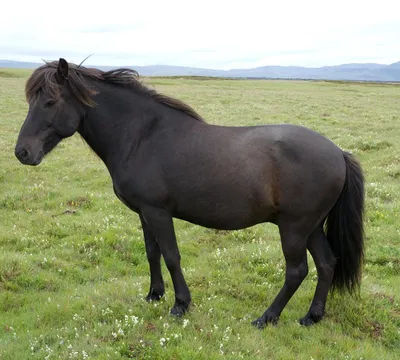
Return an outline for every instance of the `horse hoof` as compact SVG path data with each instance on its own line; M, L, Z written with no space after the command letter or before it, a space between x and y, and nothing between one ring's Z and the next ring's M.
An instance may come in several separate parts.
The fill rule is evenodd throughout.
M321 315L313 315L309 313L307 315L299 320L300 324L304 326L311 326L317 323L321 320L323 316Z
M275 325L278 323L279 317L273 316L263 316L257 319L252 322L252 325L258 328L258 329L262 329L266 327L269 323L273 325Z
M180 300L177 299L173 308L171 309L170 314L176 317L182 317L187 311L189 306L189 302L187 302Z
M170 313L172 316L177 317L182 317L186 312L188 310L181 306L175 306L171 309Z
M266 326L266 322L261 318L259 318L255 320L250 323L257 328L260 329L260 330L265 328Z
M314 324L314 322L310 317L306 316L305 317L300 319L299 321L301 325L306 326L310 326Z

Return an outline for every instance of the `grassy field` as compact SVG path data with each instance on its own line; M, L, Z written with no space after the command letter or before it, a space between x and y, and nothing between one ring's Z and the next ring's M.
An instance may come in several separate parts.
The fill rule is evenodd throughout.
M147 304L144 299L149 287L149 274L139 219L115 198L106 168L78 135L64 141L37 167L21 166L14 155L14 145L27 108L24 96L24 83L30 71L0 71L0 359L216 359L223 356L229 359L396 359L400 354L400 85L312 82L167 79L146 79L158 90L188 102L210 123L230 125L251 125L267 123L292 123L305 125L327 136L344 149L354 152L362 163L366 178L366 258L360 298L329 296L325 320L310 329L300 326L298 321L307 311L314 292L317 278L314 264L309 256L309 275L283 312L279 324L260 331L251 326L250 322L263 313L281 287L284 279L284 262L276 226L267 224L232 232L212 231L176 219L175 224L185 275L193 297L191 311L182 319L170 318L169 311L173 303L173 287L164 263L163 268L166 285L166 297L157 304Z

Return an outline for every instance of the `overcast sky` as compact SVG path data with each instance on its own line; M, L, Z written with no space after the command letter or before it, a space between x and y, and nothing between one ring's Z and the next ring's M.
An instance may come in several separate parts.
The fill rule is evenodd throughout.
M276 65L322 66L358 62L375 62L385 64L400 61L400 6L398 0L333 0L327 1L319 0L243 0L196 0L166 0L130 1L114 0L105 2L80 0L59 1L55 0L7 0L1 5L2 13L0 24L0 59L31 61L53 60L63 56L69 61L78 63L91 53L95 54L84 64L89 65L147 65L162 64L223 69Z

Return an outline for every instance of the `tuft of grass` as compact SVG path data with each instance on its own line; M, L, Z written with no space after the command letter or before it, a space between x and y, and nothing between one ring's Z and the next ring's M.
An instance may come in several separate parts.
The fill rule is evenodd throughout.
M381 150L392 146L392 145L389 141L381 140L383 141L378 140L366 139L361 139L354 145L353 149L358 149L362 151L372 151Z
M195 108L210 123L225 125L255 125L267 123L293 123L307 126L327 136L345 150L351 150L361 161L366 177L366 256L360 298L332 294L328 300L326 318L311 329L300 326L297 320L306 313L315 290L317 275L314 263L309 255L309 275L284 310L278 325L259 331L251 326L250 322L264 312L283 285L285 266L276 226L269 223L237 231L218 231L199 227L180 220L174 220L181 253L183 270L192 293L193 303L189 313L183 319L175 319L168 315L173 302L173 289L166 265L162 264L167 294L160 302L148 304L144 299L149 289L149 271L139 218L116 200L106 168L77 135L65 140L36 168L21 166L15 157L12 149L28 107L24 98L24 85L29 72L6 70L8 75L0 77L0 236L0 359L215 359L225 357L230 359L394 359L398 357L400 345L400 229L399 137L400 132L399 85L322 82L205 79L189 78L146 78L160 91L181 99Z

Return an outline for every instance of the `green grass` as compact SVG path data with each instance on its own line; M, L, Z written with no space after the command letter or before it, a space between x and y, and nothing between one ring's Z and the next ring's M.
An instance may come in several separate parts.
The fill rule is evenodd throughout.
M344 149L352 151L361 160L366 176L366 261L359 299L337 295L328 297L327 315L322 322L311 328L300 327L298 321L307 311L314 292L317 278L313 262L309 256L310 273L283 312L279 324L259 331L249 324L266 309L281 287L284 279L284 262L276 227L270 224L229 232L206 229L175 219L184 272L194 300L191 310L182 320L169 317L169 310L173 303L173 289L165 264L166 297L158 304L147 304L144 300L149 284L149 275L142 234L138 217L119 202L114 195L110 178L104 166L78 135L67 139L49 155L39 167L21 166L13 154L17 135L27 110L24 94L24 83L30 71L0 71L0 359L215 359L223 356L229 359L394 359L400 356L400 112L400 86L355 83L147 78L156 89L189 102L209 123L231 125L253 125L267 123L292 123L305 125L327 136Z

